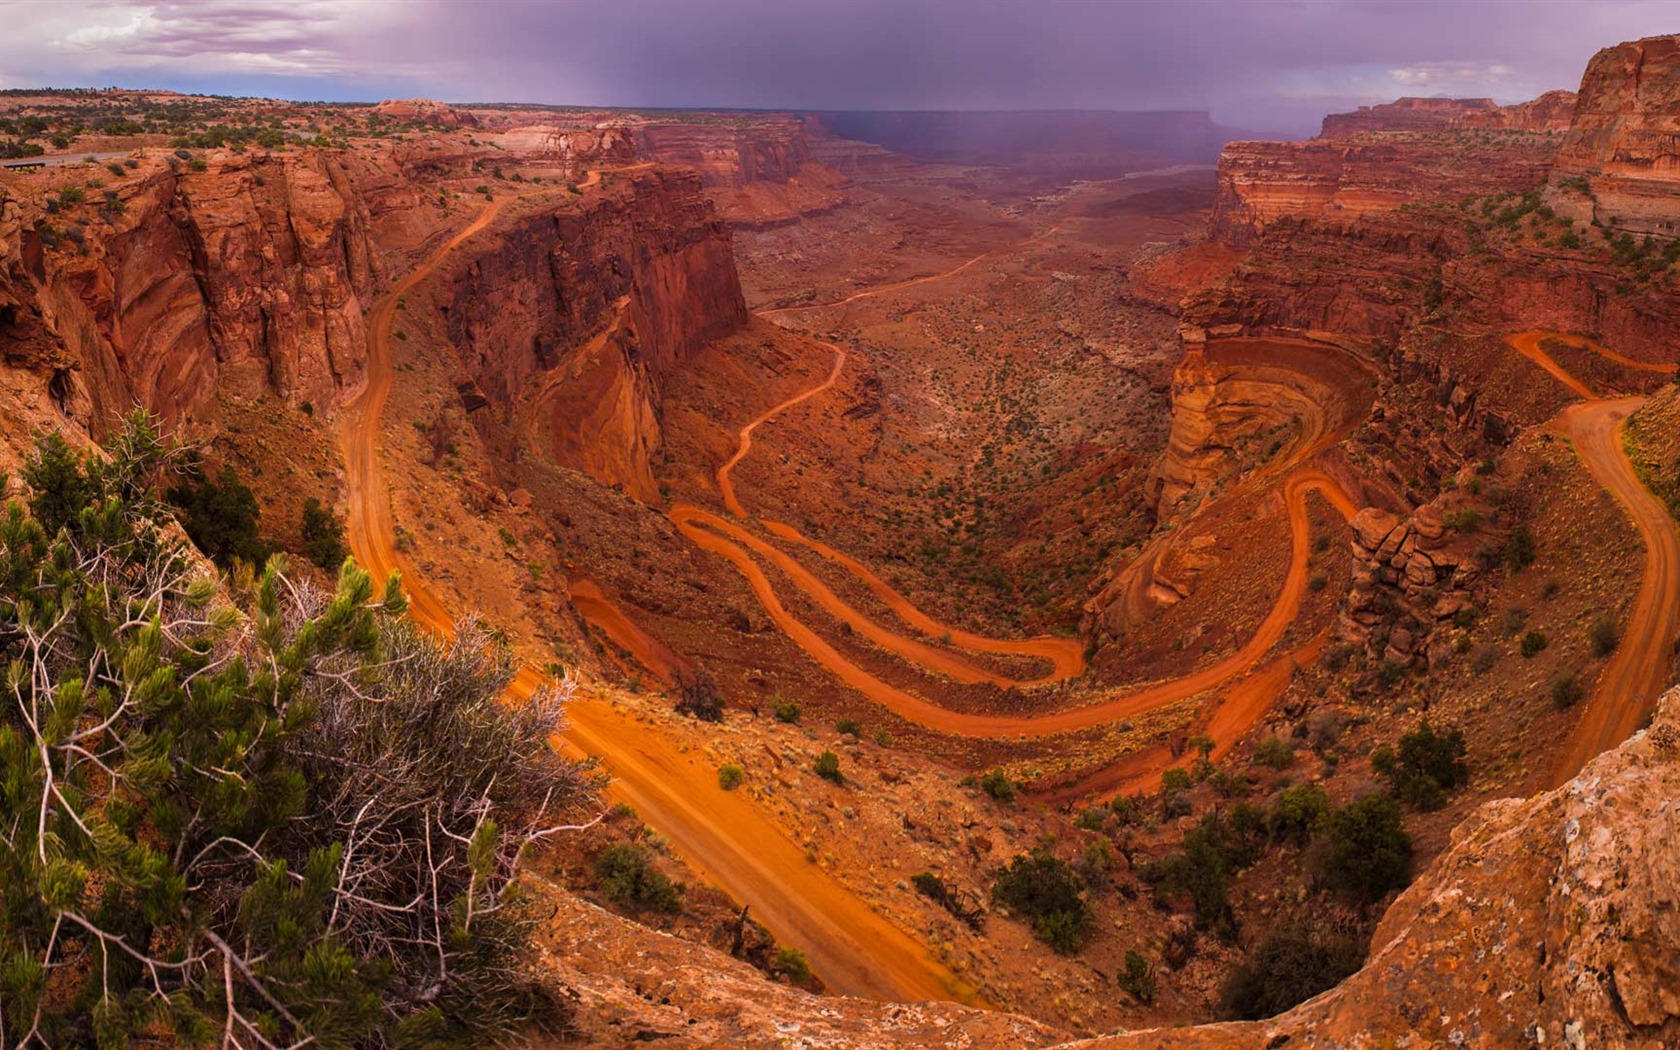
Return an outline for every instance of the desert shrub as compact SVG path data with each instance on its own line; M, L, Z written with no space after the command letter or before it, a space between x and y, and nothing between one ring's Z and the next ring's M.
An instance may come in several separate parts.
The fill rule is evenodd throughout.
M230 568L236 561L259 566L272 552L272 545L259 536L260 507L252 490L241 481L231 466L224 466L213 481L204 475L201 468L194 466L182 482L169 490L168 499L178 510L181 524L195 545L219 565Z
M790 700L780 699L775 702L773 710L776 721L788 724L795 724L799 722L802 712L801 704Z
M1180 792L1187 790L1191 785L1191 778L1189 772L1182 768L1174 767L1163 771L1161 789L1163 793Z
M1526 608L1519 606L1514 606L1505 610L1501 620L1501 629L1505 635L1514 637L1519 634L1528 622L1530 613Z
M1518 571L1532 564L1536 559L1537 553L1535 540L1531 530L1525 525L1519 524L1512 531L1504 547L1503 556L1506 564L1512 571Z
M1267 817L1267 830L1272 839L1303 845L1320 829L1328 817L1330 808L1328 796L1322 787L1315 784L1298 784L1279 792Z
M1116 978L1119 987L1141 1003L1148 1005L1154 1003L1157 987L1154 969L1141 954L1135 950L1128 950L1125 955L1123 965Z
M514 669L507 652L471 623L443 646L398 618L405 604L394 579L380 591L363 571L347 564L332 594L284 578L283 558L223 591L178 539L154 487L165 452L145 421L132 418L111 443L71 527L49 534L22 502L9 504L0 525L0 648L15 671L0 701L0 823L8 840L0 855L0 1040L9 1045L131 1045L162 1035L183 1045L217 1042L231 1029L244 1045L384 1046L492 1043L540 1001L517 963L538 920L511 889L520 851L591 801L584 777L549 747L565 695L547 689L516 709L499 702Z
M303 505L301 517L301 532L305 557L323 569L336 570L349 553L344 540L345 531L344 524L316 498L310 496Z
M1607 657L1614 651L1620 640L1620 628L1612 617L1607 615L1596 618L1588 633L1595 653L1599 658Z
M1477 676L1484 675L1496 665L1500 656L1500 651L1496 646L1485 644L1476 646L1472 651L1471 660L1471 668Z
M818 776L837 784L843 784L844 777L841 771L839 758L833 751L825 750L814 759L813 770Z
M739 787L744 781L744 771L742 767L736 764L730 763L720 767L718 771L718 781L720 788L726 791L732 791Z
M796 948L784 947L778 948L773 965L776 971L786 976L790 983L797 985L808 985L812 979L812 973L803 952Z
M1154 886L1158 903L1169 906L1174 898L1188 896L1191 901L1195 925L1200 930L1216 929L1225 934L1235 932L1228 897L1229 882L1234 875L1257 857L1257 843L1252 836L1259 828L1232 829L1222 814L1215 812L1207 815L1186 834L1179 852L1152 863L1143 873L1144 880Z
M1130 826L1138 824L1143 820L1144 801L1138 796L1117 796L1109 802L1109 808L1119 823L1123 826Z
M681 890L674 882L654 867L651 853L645 846L630 842L617 842L604 847L594 860L593 867L603 894L608 900L635 911L649 911L674 914L681 910Z
M1453 726L1438 732L1426 718L1417 728L1401 736L1396 747L1382 746L1372 753L1372 768L1389 780L1396 797L1417 809L1434 810L1443 807L1446 793L1468 781L1468 767L1464 759L1467 749L1462 731Z
M1523 634L1520 644L1520 652L1523 658L1530 659L1537 655L1548 647L1549 641L1546 635L1541 631L1532 629Z
M850 735L856 737L861 737L862 733L861 725L857 720L850 718L842 718L835 723L835 731L842 735Z
M1042 850L1019 854L998 875L992 888L993 900L1028 921L1037 936L1059 954L1072 954L1082 947L1093 916L1082 882L1069 864Z
M912 886L922 895L928 898L976 932L980 932L984 925L984 911L980 904L968 894L948 884L938 875L928 870L911 876Z
M1293 765L1295 758L1294 750L1287 742L1276 736L1269 736L1259 741L1255 746L1253 754L1253 763L1275 770L1280 771Z
M675 708L678 712L705 722L722 722L725 705L720 691L714 679L705 671L697 669L693 671L678 671L676 683L678 698Z
M1308 718L1306 725L1307 731L1306 738L1310 746L1314 751L1322 754L1331 750L1339 743L1347 725L1347 717L1341 710L1331 707L1323 707L1313 711Z
M1380 687L1386 690L1394 687L1403 679L1409 669L1409 665L1403 662L1385 659L1381 662L1376 670L1376 678Z
M1574 706L1582 700L1585 694L1585 689L1577 673L1569 672L1553 679L1549 687L1549 694L1554 706L1559 709L1566 709Z
M1345 894L1362 904L1374 903L1392 890L1403 887L1408 882L1412 848L1410 839L1403 827L1399 803L1393 797L1383 794L1372 794L1356 800L1334 813L1327 822L1325 847L1318 858L1317 876L1325 886Z
M1017 789L1017 785L1002 768L987 771L980 776L978 783L985 794L994 799L1006 803L1013 802Z
M1221 1007L1227 1017L1237 1020L1260 1020L1277 1015L1336 985L1359 968L1363 954L1357 941L1345 935L1304 927L1290 927L1270 933L1228 976L1221 989Z

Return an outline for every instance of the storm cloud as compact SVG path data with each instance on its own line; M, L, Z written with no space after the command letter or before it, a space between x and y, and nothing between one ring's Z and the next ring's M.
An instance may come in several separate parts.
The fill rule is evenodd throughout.
M1622 40L1680 29L1680 2L1392 2L1388 0L1105 2L1094 0L754 0L587 2L404 0L162 3L14 1L0 3L9 30L0 39L0 86L126 86L315 99L366 100L419 93L457 101L517 101L591 105L852 109L1044 108L1208 109L1223 123L1270 131L1309 131L1322 113L1407 94L1488 96L1514 102L1556 87L1574 87L1592 52Z

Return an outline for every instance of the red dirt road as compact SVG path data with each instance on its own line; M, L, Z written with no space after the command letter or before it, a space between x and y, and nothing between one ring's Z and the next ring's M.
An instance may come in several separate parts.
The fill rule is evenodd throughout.
M633 805L691 866L752 907L754 916L784 942L802 949L815 972L837 993L895 1000L972 999L973 995L927 949L806 858L805 853L743 795L719 790L714 769L705 767L666 738L599 698L581 697L567 707L571 724L558 744L571 753L601 755L614 778L608 793ZM340 434L349 491L348 538L354 555L377 578L402 572L413 618L442 635L453 631L453 615L396 548L388 490L379 455L381 417L393 383L389 344L398 299L430 276L450 253L494 220L505 203L498 200L381 298L370 311L367 386L344 413ZM509 691L512 703L526 699L547 680L541 672L522 668ZM580 583L584 603L606 600Z
M1550 331L1532 331L1507 335L1506 342L1587 400L1566 408L1550 425L1571 439L1576 452L1593 477L1622 504L1640 534L1646 550L1645 565L1635 603L1619 643L1606 666L1552 775L1553 786L1571 779L1590 759L1627 739L1643 725L1672 676L1674 643L1680 636L1680 538L1668 509L1644 487L1628 458L1622 439L1622 423L1646 400L1638 396L1605 401L1558 364L1540 345L1549 337L1579 342L1616 364L1648 371L1673 373L1673 366L1634 360L1588 339Z

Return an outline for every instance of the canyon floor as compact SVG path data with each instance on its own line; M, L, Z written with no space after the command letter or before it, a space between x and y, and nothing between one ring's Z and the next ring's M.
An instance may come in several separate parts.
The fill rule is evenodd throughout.
M1232 142L1217 165L1139 148L1077 178L1061 168L920 160L842 135L815 116L550 111L400 102L373 108L281 105L261 146L251 100L228 100L196 138L87 136L39 170L0 175L0 381L17 408L0 429L10 464L32 430L57 426L91 441L115 407L141 403L248 484L270 538L296 550L315 498L342 521L349 552L377 578L399 574L415 620L443 636L480 617L519 658L513 705L565 678L578 686L555 746L600 773L601 818L528 857L529 892L551 911L532 963L571 1015L563 1045L780 1046L1105 1046L1666 1045L1675 1035L1670 813L1680 612L1680 397L1675 382L1680 256L1655 239L1668 176L1599 167L1589 151L1642 119L1611 49L1575 96L1516 107L1406 103L1334 118L1308 143ZM675 885L672 908L626 898L600 865L621 846ZM1243 1000L1242 988L1321 965L1280 1002ZM5 105L53 114L76 103L14 94Z

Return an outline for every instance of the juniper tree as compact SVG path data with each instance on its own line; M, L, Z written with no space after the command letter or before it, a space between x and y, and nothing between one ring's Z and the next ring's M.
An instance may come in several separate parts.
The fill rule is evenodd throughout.
M500 703L513 663L473 622L443 646L398 619L405 601L395 576L381 588L349 562L331 595L288 581L280 557L223 585L186 543L153 494L171 454L143 418L119 431L104 457L73 454L60 440L42 439L27 471L37 509L13 500L0 520L0 1037L5 1047L125 1045L142 1038L253 1047L481 1044L539 1003L520 956L535 917L521 901L515 870L522 850L595 807L586 771L557 757L550 746L567 689L548 689L517 708Z

